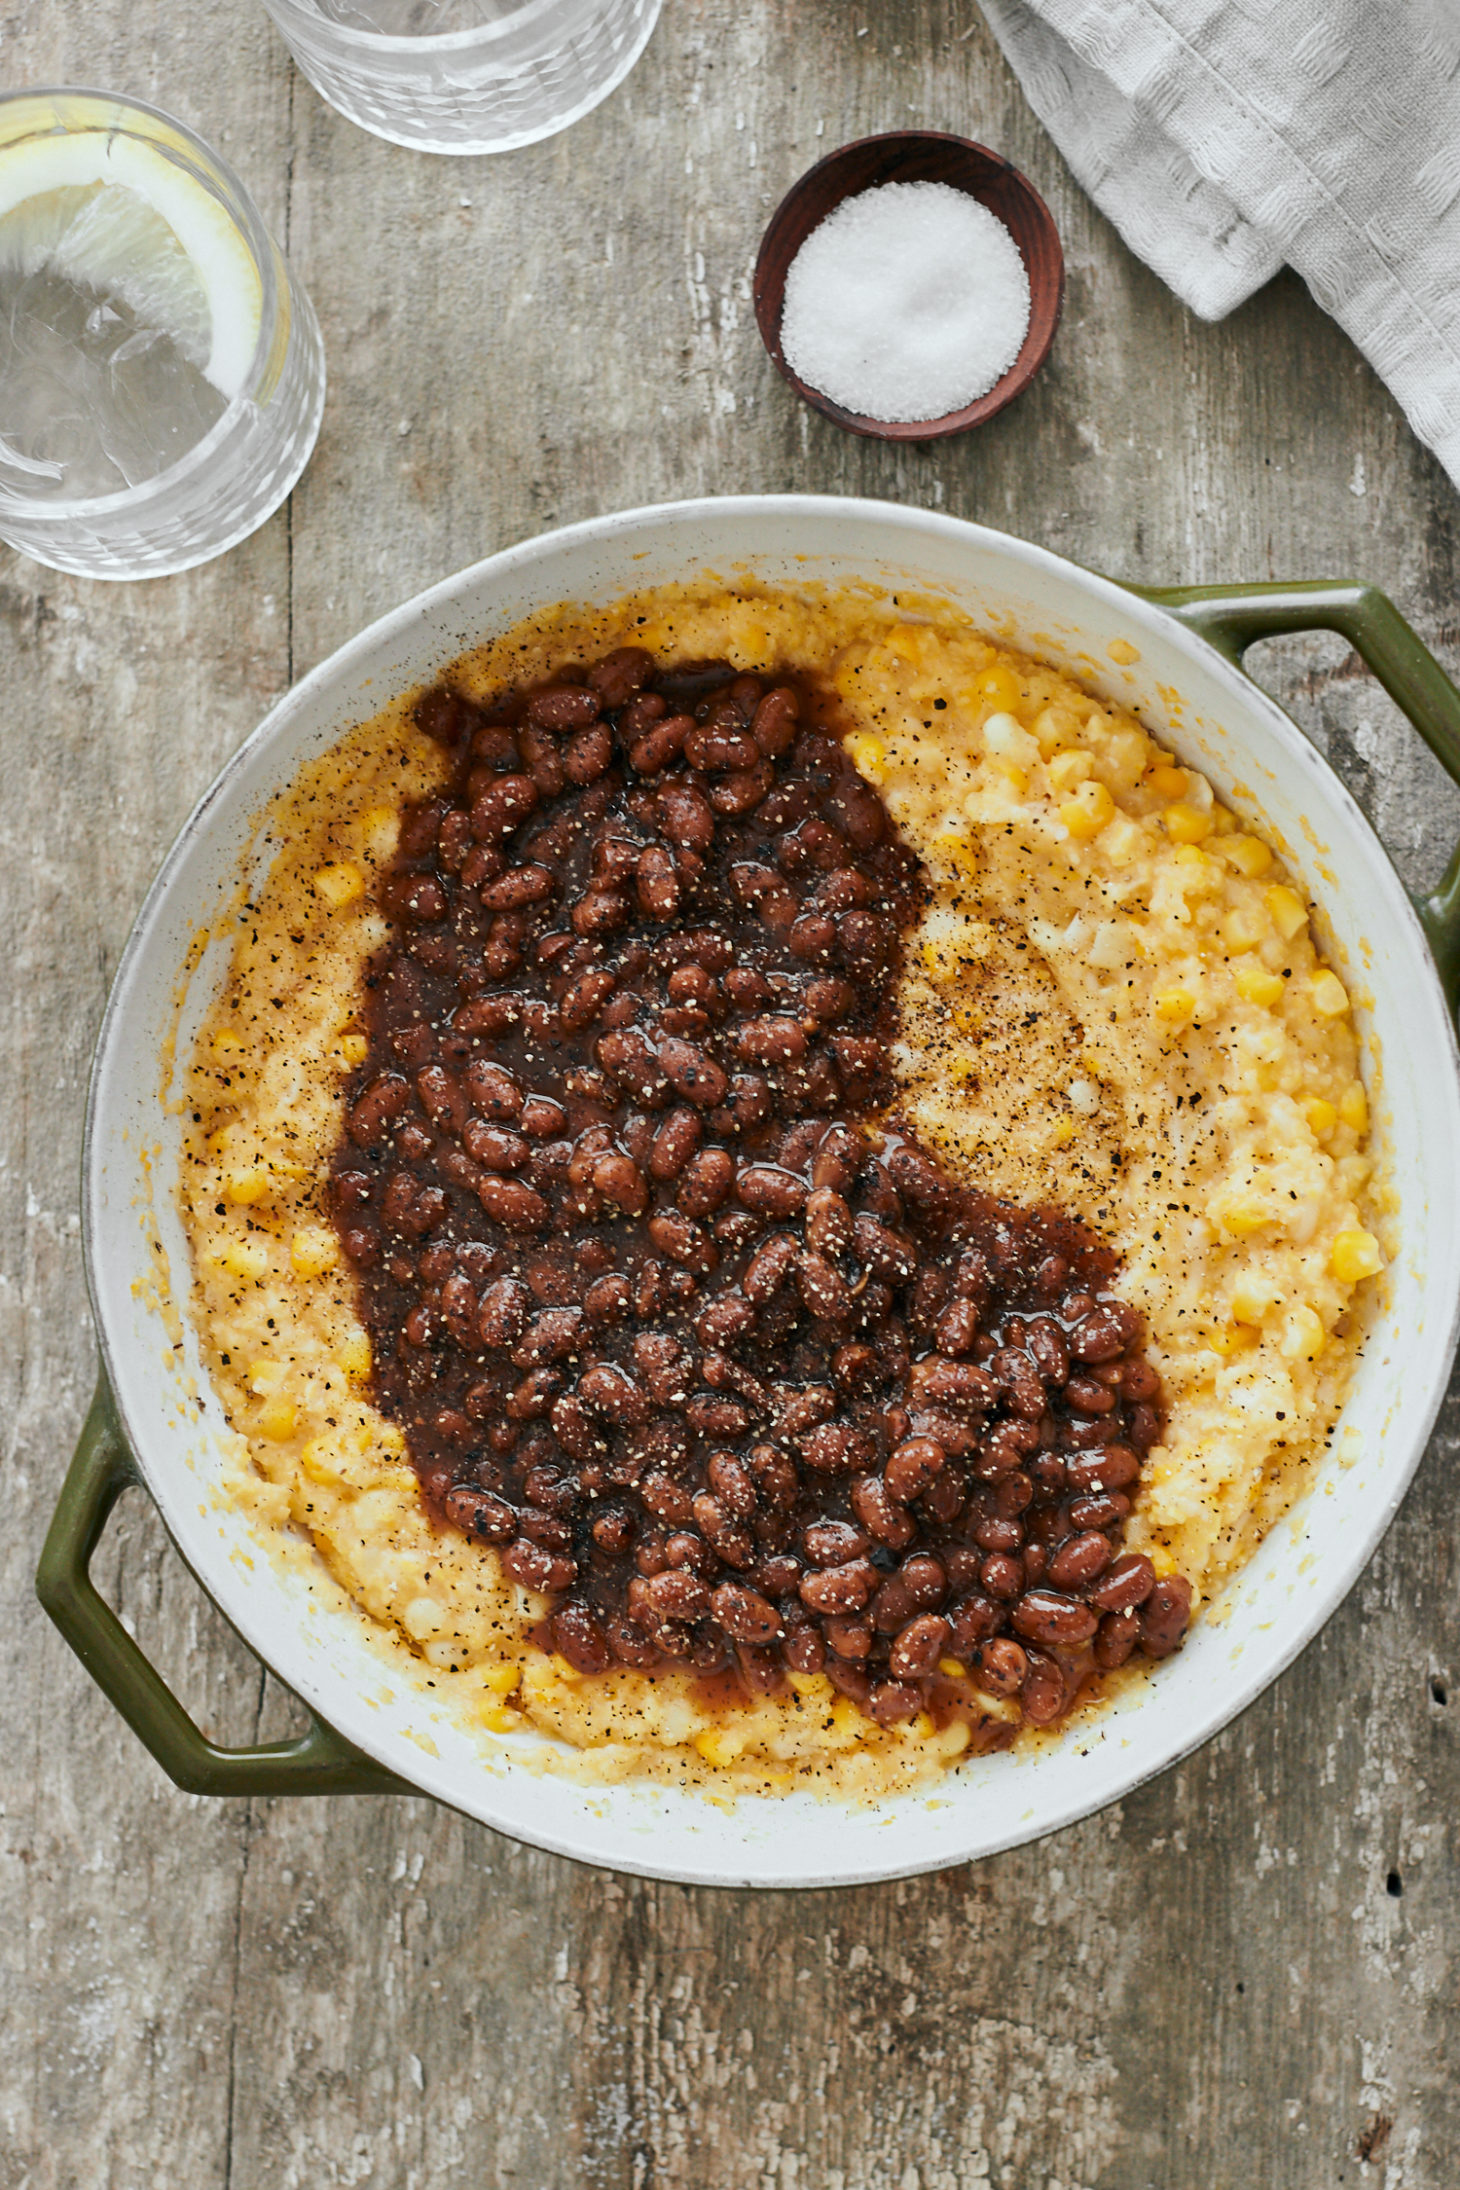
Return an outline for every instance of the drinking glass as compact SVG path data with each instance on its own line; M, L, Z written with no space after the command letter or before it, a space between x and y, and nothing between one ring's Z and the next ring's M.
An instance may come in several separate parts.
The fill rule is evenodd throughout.
M174 573L216 556L254 531L284 500L305 467L317 435L326 390L323 351L314 312L238 177L182 123L145 103L95 90L59 88L0 96L0 538L51 567L94 578L133 579Z
M386 140L423 150L462 155L510 150L552 135L579 119L613 91L637 61L657 21L662 0L263 0L300 67L322 96L349 119Z

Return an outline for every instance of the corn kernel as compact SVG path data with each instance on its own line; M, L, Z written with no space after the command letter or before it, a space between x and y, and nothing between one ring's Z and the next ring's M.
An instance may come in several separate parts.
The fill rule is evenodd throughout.
M225 1181L225 1196L228 1201L238 1206L250 1206L259 1203L268 1195L271 1181L267 1170L260 1166L252 1166L229 1174Z
M1324 968L1314 977L1310 992L1315 1010L1325 1017L1337 1017L1349 1009L1349 998L1344 985L1332 971Z
M1269 1281L1255 1273L1245 1272L1233 1285L1230 1303L1232 1317L1239 1323L1256 1326L1260 1324L1277 1302L1278 1295Z
M1378 1273L1385 1265L1376 1238L1366 1230L1352 1228L1342 1230L1335 1236L1330 1255L1330 1271L1340 1282L1353 1284Z
M297 1423L297 1406L284 1395L277 1395L266 1400L260 1410L258 1426L264 1436L274 1442L286 1442L294 1433Z
M1047 763L1047 775L1052 789L1059 793L1069 792L1094 775L1094 757L1087 751L1075 749L1058 753Z
M1007 713L1014 709L1022 696L1022 688L1016 675L1006 664L997 662L975 679L975 692L988 705L990 713Z
M288 1371L284 1363L263 1358L251 1364L247 1372L247 1381L250 1389L256 1396L265 1397L278 1390L287 1377Z
M1219 1221L1226 1231L1236 1237L1247 1237L1262 1229L1270 1220L1270 1211L1266 1202L1255 1194L1233 1196L1217 1213Z
M579 1671L560 1653L555 1652L550 1655L550 1665L553 1673L559 1680L571 1685L577 1684L582 1677Z
M509 1733L521 1727L520 1716L505 1704L493 1702L482 1705L480 1714L481 1722L490 1732Z
M722 1768L736 1761L746 1746L746 1735L741 1731L727 1727L705 1729L694 1738L694 1746L704 1760L716 1768Z
M936 1732L936 1726L930 1714L925 1709L903 1723L898 1730L906 1739L922 1741L930 1740Z
M1315 1359L1324 1349L1327 1335L1321 1320L1313 1309L1306 1304L1299 1304L1288 1315L1280 1349L1289 1358Z
M938 1670L944 1677L957 1680L967 1678L967 1669L961 1662L951 1657L946 1657L939 1660Z
M1168 833L1175 842L1185 845L1200 844L1211 832L1211 819L1208 814L1184 802L1179 801L1169 806L1163 818Z
M1348 1088L1340 1100L1338 1114L1343 1123L1356 1133L1365 1132L1369 1121L1369 1108L1366 1093L1361 1083L1355 1080Z
M1055 1146L1065 1146L1074 1139L1077 1129L1076 1121L1066 1114L1057 1120L1053 1129L1052 1138Z
M1221 842L1222 853L1241 873L1250 878L1258 877L1271 866L1273 855L1269 847L1259 839L1249 835L1239 834L1223 838Z
M344 1480L342 1464L343 1455L336 1439L325 1435L308 1440L299 1453L301 1470L309 1480L323 1487L338 1487Z
M363 895L365 886L364 878L359 868L350 862L340 862L320 868L314 876L314 885L317 893L333 909L340 909Z
M1230 1357L1248 1351L1258 1343L1258 1333L1240 1322L1235 1322L1229 1326L1210 1335L1208 1343L1213 1351L1224 1357Z
M341 1057L347 1066L356 1067L365 1061L369 1053L369 1038L362 1033L348 1033L341 1036L339 1046Z
M1025 771L1012 761L1000 760L993 763L996 773L1003 778L1015 797L1022 797L1027 793L1028 781Z
M256 1280L262 1278L268 1267L268 1253L259 1242L247 1239L229 1241L221 1251L218 1258L225 1270L235 1277Z
M1285 941L1291 941L1308 921L1308 910L1296 893L1285 885L1277 884L1267 890L1264 896L1274 924Z
M373 1349L368 1335L361 1330L343 1339L336 1351L336 1361L346 1377L355 1382L362 1382L370 1376L373 1365Z
M1157 1016L1168 1023L1177 1024L1190 1020L1194 1015L1196 1008L1196 998L1189 989L1177 985L1155 992L1154 1007Z
M305 1227L294 1233L291 1245L291 1263L295 1273L305 1277L318 1277L326 1274L335 1267L338 1257L338 1247L333 1233L319 1227Z
M1230 948L1240 951L1254 950L1268 932L1268 924L1262 912L1255 906L1244 904L1231 908L1223 918L1222 927L1223 936Z
M497 1697L508 1695L518 1686L522 1670L516 1663L491 1665L484 1670L483 1678L486 1688Z
M1166 1579L1177 1572L1177 1563L1172 1553L1163 1545L1148 1546L1146 1554L1150 1559L1158 1579Z
M846 740L846 748L855 766L864 777L876 786L884 782L886 750L881 740L868 733L850 735Z
M1128 666L1140 660L1140 651L1133 643L1122 638L1116 638L1109 642L1106 649L1108 657L1115 663L1122 666Z
M1236 985L1239 996L1245 1001L1267 1008L1274 1006L1282 997L1285 987L1282 977L1261 966L1245 967L1237 974Z
M237 1058L244 1048L243 1038L233 1030L224 1028L216 1030L210 1044L214 1058L220 1062L229 1062Z
M1332 1132L1339 1119L1340 1111L1329 1101L1319 1096L1308 1100L1303 1106L1305 1118L1316 1139L1322 1139Z
M1165 763L1160 763L1152 768L1149 779L1151 788L1160 796L1170 800L1180 799L1187 786L1188 777L1185 769Z
M1097 782L1082 783L1075 797L1062 803L1058 810L1060 819L1073 838L1087 840L1097 836L1115 814L1114 801L1105 786Z

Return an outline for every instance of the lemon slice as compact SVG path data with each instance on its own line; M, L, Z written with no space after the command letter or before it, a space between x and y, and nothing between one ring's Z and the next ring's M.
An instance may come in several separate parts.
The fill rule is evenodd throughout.
M142 324L172 338L180 352L229 400L243 387L253 359L263 314L259 272L242 236L224 207L201 182L144 141L110 132L85 131L34 138L0 152L0 269L28 276L47 266L74 283L123 301Z

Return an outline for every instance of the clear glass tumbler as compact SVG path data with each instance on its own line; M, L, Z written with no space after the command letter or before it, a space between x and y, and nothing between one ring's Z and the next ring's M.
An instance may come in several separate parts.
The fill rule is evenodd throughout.
M45 89L0 96L0 538L51 567L99 579L136 579L174 573L216 556L254 531L283 501L303 471L318 433L326 387L323 348L312 308L238 177L183 124L142 102L87 89Z
M655 26L663 0L263 0L303 72L325 99L351 120L386 140L423 150L463 155L505 151L540 140L569 126L610 94L634 66Z

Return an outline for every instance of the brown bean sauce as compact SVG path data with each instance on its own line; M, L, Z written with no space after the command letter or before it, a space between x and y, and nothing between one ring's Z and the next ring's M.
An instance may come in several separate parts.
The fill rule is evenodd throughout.
M774 1690L790 1671L818 1671L880 1722L961 1708L950 1659L1037 1724L1055 1720L1094 1672L1178 1647L1190 1589L1120 1547L1143 1456L1160 1434L1160 1390L1135 1312L1108 1293L1116 1258L1085 1229L1052 1209L1020 1210L959 1185L889 1112L901 944L926 898L918 862L834 735L831 697L799 679L741 676L723 662L666 666L626 648L485 709L440 686L418 703L419 724L455 756L448 789L405 813L399 851L376 893L392 934L366 974L369 1056L351 1080L333 1175L333 1212L375 1349L374 1399L403 1428L428 1506L441 1522L496 1547L507 1573L552 1600L543 1640L583 1673L678 1666L726 1693Z

